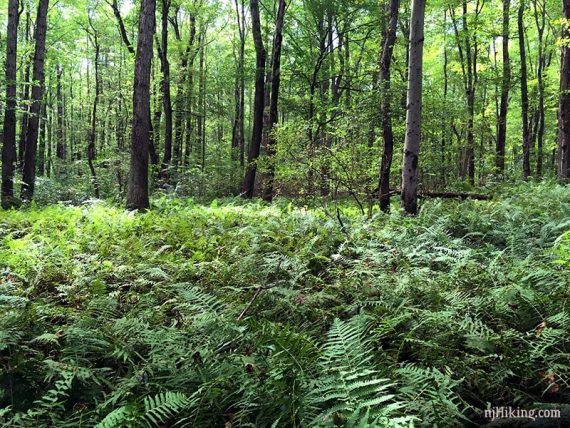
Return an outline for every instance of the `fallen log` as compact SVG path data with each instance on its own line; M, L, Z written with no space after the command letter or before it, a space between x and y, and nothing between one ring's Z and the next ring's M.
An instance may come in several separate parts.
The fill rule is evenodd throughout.
M491 200L491 195L474 193L468 192L419 192L417 197L423 198L427 198L431 197L436 198L458 198L462 200L468 199L483 200Z
M418 193L418 198L436 198L459 199L464 200L468 199L481 200L491 200L492 196L487 194L483 194L468 192L452 192L448 191L444 192L432 191L422 191ZM388 196L394 196L400 194L402 190L395 188L397 189L391 189ZM373 199L377 199L376 197Z

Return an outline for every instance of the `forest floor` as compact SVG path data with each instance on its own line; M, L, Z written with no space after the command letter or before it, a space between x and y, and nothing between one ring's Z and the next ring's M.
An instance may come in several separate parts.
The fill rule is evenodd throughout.
M341 208L343 225L325 209L300 207L283 200L273 205L224 199L204 206L188 200L155 199L152 212L137 215L103 203L78 207L55 206L0 213L0 359L0 423L4 426L55 427L184 426L211 427L252 426L467 426L487 423L482 410L498 406L529 408L549 406L567 413L570 400L570 300L570 189L551 184L523 184L500 189L490 201L425 201L418 217L378 214L367 220L349 206Z

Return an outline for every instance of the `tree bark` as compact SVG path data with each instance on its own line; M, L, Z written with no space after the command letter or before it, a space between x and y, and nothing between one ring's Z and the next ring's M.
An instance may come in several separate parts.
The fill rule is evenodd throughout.
M3 208L8 208L12 206L14 194L13 188L16 156L16 115L17 93L16 81L17 75L16 63L17 57L17 32L19 17L19 0L10 0L8 6L8 21L6 47L5 76L6 82L6 106L4 114L3 133L2 162L2 176L1 203Z
M158 46L158 50L161 63L162 79L162 95L165 123L164 146L164 152L161 171L160 175L163 180L167 180L168 176L168 169L170 165L172 157L172 138L173 124L171 96L170 73L170 66L168 58L168 15L170 7L170 0L162 0L162 12L161 21L162 25L161 34L161 42Z
M135 55L135 50L131 42L128 37L122 17L119 10L117 0L113 0L112 3L106 2L111 6L118 25L121 38L127 49L131 55ZM153 165L157 165L159 161L159 157L153 140L153 133L151 117L152 117L151 112L150 105L149 103L148 112L149 120L148 118L150 132L149 133L149 152L150 160Z
M94 188L95 197L100 199L100 190L96 172L94 165L94 161L96 157L96 133L97 111L102 89L101 87L99 67L100 55L100 47L97 34L90 20L90 24L93 31L90 35L90 37L95 49L94 68L95 66L95 93L93 103L91 118L91 128L89 132L89 136L87 150L87 159L92 179L92 183Z
M33 70L33 84L31 92L31 98L30 115L27 128L22 180L21 198L26 201L30 201L33 196L35 186L36 166L36 154L39 123L39 118L44 89L44 76L45 48L47 25L47 16L49 0L39 0L38 8L36 18L34 63Z
M379 197L381 211L388 212L390 208L390 172L392 163L394 140L391 117L391 64L396 36L400 0L390 0L389 7L389 22L385 32L384 37L380 66L379 82L381 98L381 114L382 134L384 145L381 161L379 181L380 196Z
M136 210L144 210L149 208L148 174L150 132L150 83L151 65L153 53L153 35L155 31L155 16L156 0L141 0L141 6L139 18L139 32L135 62L135 74L133 90L133 117L130 170L127 197L127 209Z
M546 11L544 9L546 3L541 3L541 10L538 10L538 0L533 0L533 4L534 16L537 30L538 40L537 67L538 93L538 104L537 108L538 120L536 135L537 145L536 172L537 178L541 178L543 174L543 152L545 125L545 121L544 94L545 90L544 79L544 72L546 65L546 60L544 52L545 48L544 43L544 35Z
M57 73L56 96L57 105L56 144L56 155L58 159L65 160L66 158L66 149L64 139L64 130L63 132L64 124L63 97L62 92L62 75L63 71L62 67L58 63L57 69Z
M502 60L503 58L502 71L501 96L500 101L496 142L496 156L495 161L496 171L499 175L504 173L505 159L506 135L506 130L511 73L509 53L509 32L510 0L503 0L502 40Z
M26 54L24 59L25 65L24 78L22 84L23 88L22 99L23 110L21 120L20 134L18 144L18 166L21 167L24 161L25 143L26 138L29 113L29 108L30 88L31 84L30 80L31 60ZM25 44L27 44L29 40L29 36L31 23L31 15L28 9L26 12Z
M406 129L402 173L401 205L405 212L412 215L417 213L417 173L421 135L422 93L422 80L424 33L425 0L412 0L412 7L410 21L410 38L409 43L410 49L408 74Z
M570 180L570 44L570 29L568 23L570 20L570 0L563 0L563 16L567 22L563 27L561 36L564 41L562 48L562 55L560 75L560 89L558 115L558 176L561 182L566 183Z
M250 5L252 20L252 31L256 54L255 93L254 98L252 138L249 150L247 164L242 187L242 194L247 198L252 198L254 193L255 179L257 167L256 162L259 156L261 144L263 128L264 99L265 85L264 79L265 73L266 52L263 44L263 40L261 32L261 26L258 0L250 0Z
M190 34L188 43L185 51L181 54L180 75L177 86L177 90L174 113L174 144L173 153L175 165L178 165L181 161L183 142L184 128L183 124L184 120L184 112L187 107L188 99L186 89L186 83L188 75L188 65L190 56L193 55L192 51L194 47L196 32L195 19L194 15L190 15ZM182 40L178 26L177 21L175 21L175 31L178 42Z
M524 21L523 21L525 6L525 1L521 0L519 5L517 22L518 26L518 34L521 68L520 76L521 92L521 108L523 151L523 177L525 180L529 178L531 174L530 157L530 152L531 146L528 114L529 104L528 94L527 71L526 54L524 34Z
M237 69L237 74L235 82L235 111L234 120L232 128L232 154L235 158L236 153L239 158L239 164L242 171L245 161L244 157L245 145L244 120L245 110L245 84L244 65L245 45L246 39L245 4L244 0L239 3L235 0L236 18L238 26L239 38ZM241 2L241 12L240 9L240 4Z
M263 199L270 202L274 196L274 181L275 171L272 157L275 155L275 147L276 141L273 133L274 127L278 121L278 102L280 86L281 60L281 55L283 36L283 28L286 5L285 0L279 0L278 9L276 17L275 28L272 52L271 79L269 115L267 134L267 155L269 162L266 178L266 184L263 194Z
M129 52L133 55L135 54L135 50L128 37L119 9L117 0L112 0L112 3L106 2L111 6L118 25L120 34L123 41Z

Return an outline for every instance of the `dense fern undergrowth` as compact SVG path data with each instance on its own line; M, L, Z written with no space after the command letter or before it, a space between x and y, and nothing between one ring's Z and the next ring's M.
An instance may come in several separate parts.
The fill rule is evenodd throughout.
M570 314L570 189L550 184L525 184L500 190L491 201L426 201L417 218L378 214L367 220L348 207L340 210L341 225L331 209L297 207L283 200L273 205L225 200L202 206L189 200L155 199L152 212L138 215L101 202L72 208L61 205L0 213L0 259L3 271L0 283L0 424L9 427L270 427L437 427L474 426L486 423L482 410L495 406L562 408L570 399Z

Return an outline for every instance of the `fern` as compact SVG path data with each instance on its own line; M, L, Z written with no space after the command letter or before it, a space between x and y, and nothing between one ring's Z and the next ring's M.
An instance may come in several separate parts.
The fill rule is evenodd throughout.
M366 320L361 317L357 317L346 323L336 318L329 331L321 359L321 365L327 374L317 380L311 395L311 405L322 409L311 422L313 426L330 425L336 421L359 421L373 419L390 416L400 406L393 401L394 395L390 393L390 388L395 385L387 379L378 377L378 372L372 363L373 355L371 351L369 339L366 339Z
M192 404L193 400L181 392L172 392L168 391L159 393L154 396L146 396L140 402L125 405L114 410L95 426L97 428L114 428L140 426L155 427L172 419Z

